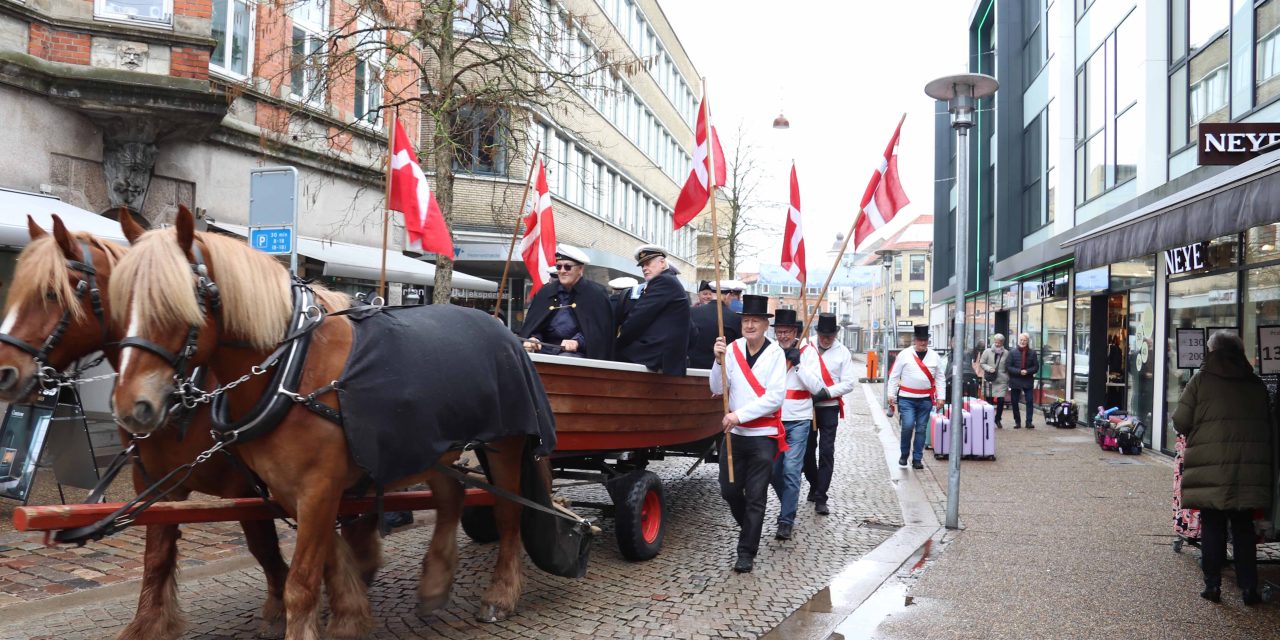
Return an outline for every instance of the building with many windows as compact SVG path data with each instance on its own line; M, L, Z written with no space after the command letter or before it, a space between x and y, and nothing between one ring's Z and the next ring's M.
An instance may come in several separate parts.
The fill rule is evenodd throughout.
M970 246L954 247L955 142L944 104L938 104L936 127L936 265L932 281L936 324L948 327L962 298L971 345L992 332L1028 334L1041 355L1037 401L1075 400L1085 420L1100 406L1119 407L1147 424L1146 445L1170 453L1176 444L1169 416L1203 355L1205 337L1218 330L1237 331L1263 377L1280 373L1275 349L1280 333L1280 250L1276 143L1280 141L1279 0L1027 0L1016 2L977 1L970 19L970 71L994 75L1002 85L995 96L981 100L971 137ZM969 281L958 287L953 277L956 254L971 262Z
M929 279L934 228L932 215L922 214L890 237L870 243L861 253L861 265L878 268L881 272L872 284L859 291L868 310L869 323L865 327L865 344L878 347L883 343L886 327L891 332L892 349L910 347L915 325L929 325L930 294ZM889 302L885 300L886 290L890 298Z

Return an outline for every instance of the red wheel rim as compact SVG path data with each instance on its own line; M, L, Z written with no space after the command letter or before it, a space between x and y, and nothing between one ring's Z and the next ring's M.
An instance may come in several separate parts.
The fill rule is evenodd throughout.
M657 540L661 527L662 516L660 499L656 491L649 490L646 494L642 507L640 518L642 535L646 543L652 544Z

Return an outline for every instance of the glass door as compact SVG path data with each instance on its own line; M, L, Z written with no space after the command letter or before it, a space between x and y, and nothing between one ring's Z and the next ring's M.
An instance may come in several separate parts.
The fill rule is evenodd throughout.
M1172 453L1170 448L1176 440L1171 417L1177 406L1180 396L1196 370L1177 368L1177 353L1176 330L1180 328L1193 328L1207 331L1211 328L1238 326L1237 313L1237 273L1227 273L1217 275L1197 277L1170 283L1168 295L1168 328L1167 357L1166 420L1164 445L1167 453Z

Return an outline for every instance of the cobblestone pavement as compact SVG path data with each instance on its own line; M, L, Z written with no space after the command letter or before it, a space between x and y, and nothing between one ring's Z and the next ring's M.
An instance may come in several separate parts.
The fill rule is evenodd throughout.
M895 496L888 483L882 451L870 424L862 392L850 393L851 423L841 430L837 445L837 469L831 492L832 516L816 516L808 503L802 504L793 541L779 543L772 536L778 503L771 495L762 547L754 573L741 575L731 572L737 530L719 494L714 467L704 465L687 478L688 459L674 459L652 465L667 487L668 521L662 554L642 564L624 561L615 544L612 520L600 519L603 532L594 543L589 574L580 581L553 577L525 563L526 583L517 614L501 624L485 625L472 621L496 556L496 545L480 545L461 537L459 571L451 604L440 614L420 619L414 614L416 581L431 529L427 525L395 532L386 542L384 567L370 593L376 624L373 638L752 638L765 633L828 584L832 576L882 542L902 520ZM136 589L117 590L112 595L92 599L93 592L50 598L34 605L0 604L0 640L36 638L80 639L109 637L126 624L134 612ZM213 572L206 566L201 577L181 582L181 591L193 638L252 638L255 614L261 603L262 579L258 568ZM186 527L180 553L187 558L207 543L201 526ZM602 488L575 488L574 499L607 501ZM116 548L101 543L85 547L89 554ZM420 524L430 522L431 515L419 513ZM53 565L51 556L32 566ZM30 550L16 561L35 557ZM236 547L236 541L216 543Z

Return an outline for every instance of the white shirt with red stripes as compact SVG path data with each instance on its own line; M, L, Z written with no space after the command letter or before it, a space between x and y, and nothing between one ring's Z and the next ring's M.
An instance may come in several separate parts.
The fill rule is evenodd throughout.
M762 395L758 395L739 369L732 350L735 343L745 356L749 353L745 338L740 338L730 344L725 358L729 384L729 410L734 413L743 424L778 411L784 401L786 385L786 362L784 352L772 341L759 355L751 370L766 392ZM735 426L731 431L736 434L750 436L776 436L778 432L775 427L751 427ZM722 391L720 365L717 360L713 364L710 374L710 389L713 395L720 395Z
M930 398L930 381L916 361L914 346L901 351L895 359L888 380L888 397L894 399L900 396L910 398ZM929 348L921 359L934 378L935 386L934 398L945 398L946 378L940 354Z

